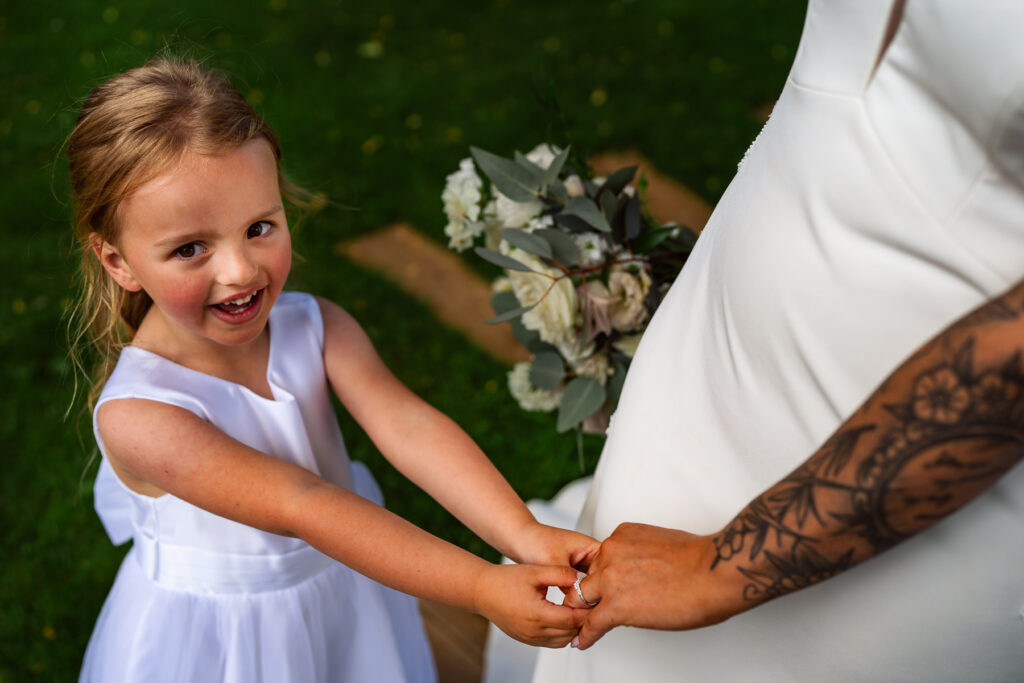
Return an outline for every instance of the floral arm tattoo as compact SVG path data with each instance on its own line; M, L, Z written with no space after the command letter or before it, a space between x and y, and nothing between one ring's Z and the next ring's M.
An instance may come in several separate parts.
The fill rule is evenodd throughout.
M759 603L828 578L895 545L957 510L987 488L1018 462L1024 437L1024 280L1007 293L975 310L929 342L898 368L819 450L788 476L758 497L714 538L715 552L711 569L733 567L743 575L743 601Z

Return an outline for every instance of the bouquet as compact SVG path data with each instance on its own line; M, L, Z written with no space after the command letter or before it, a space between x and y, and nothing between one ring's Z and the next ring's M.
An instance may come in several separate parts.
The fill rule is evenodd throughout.
M525 411L558 411L557 429L602 432L618 400L627 369L649 320L683 265L697 237L689 228L673 224L659 225L648 215L643 200L644 178L632 187L636 166L624 167L606 178L594 177L585 161L570 157L570 150L543 144L510 160L471 146L472 157L462 160L457 171L448 176L442 199L448 221L445 230L451 248L461 252L472 247L481 258L504 269L504 275L494 282L492 303L496 316L487 323L509 322L517 339L533 356L530 362L516 364L508 376L509 391ZM481 174L491 182L485 189Z

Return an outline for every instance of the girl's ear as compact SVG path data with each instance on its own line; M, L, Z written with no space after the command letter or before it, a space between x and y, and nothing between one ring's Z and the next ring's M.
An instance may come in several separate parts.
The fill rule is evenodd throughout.
M90 238L91 248L102 266L115 281L125 290L133 292L142 290L142 286L135 278L130 268L121 255L117 247L99 237L96 233L91 233Z

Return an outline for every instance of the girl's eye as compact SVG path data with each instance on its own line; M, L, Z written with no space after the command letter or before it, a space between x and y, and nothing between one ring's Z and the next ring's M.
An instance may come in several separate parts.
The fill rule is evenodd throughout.
M258 221L247 228L247 238L254 238L262 236L268 233L272 227L270 222L266 221Z
M205 248L197 242L193 242L184 245L178 248L173 252L174 256L180 259L187 260L191 259L205 251Z

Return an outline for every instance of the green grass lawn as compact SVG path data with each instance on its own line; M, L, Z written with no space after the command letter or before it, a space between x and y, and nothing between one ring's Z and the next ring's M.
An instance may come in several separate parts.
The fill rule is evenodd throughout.
M440 195L444 180L473 144L506 156L545 140L594 152L634 147L713 204L760 125L758 115L780 90L801 29L804 4L798 0L577 2L297 2L78 2L6 3L0 10L0 199L6 233L14 241L0 255L5 282L0 298L3 404L0 421L5 454L0 499L3 563L0 573L0 681L73 680L97 613L125 549L110 546L91 508L91 427L79 407L65 420L74 382L66 358L62 314L73 288L74 254L62 146L86 91L117 71L139 64L165 46L232 72L283 140L285 167L292 179L336 202L303 222L295 243L307 262L296 265L292 286L332 297L357 315L394 371L418 393L455 418L488 452L524 498L548 497L580 473L572 435L554 433L554 416L520 412L505 389L505 367L435 320L429 310L376 275L332 254L332 244L400 219L410 222L432 238L443 241ZM438 534L493 559L495 554L391 470L349 417L340 415L352 456L370 463L395 511ZM588 436L586 468L595 466L602 440Z

